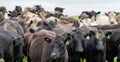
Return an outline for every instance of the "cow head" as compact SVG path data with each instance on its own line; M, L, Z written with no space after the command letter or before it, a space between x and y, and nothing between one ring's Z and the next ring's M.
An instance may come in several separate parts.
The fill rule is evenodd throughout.
M101 30L97 31L99 32L96 32L95 36L97 40L97 47L96 45L97 50L104 50L105 37L105 33Z
M48 37L44 38L46 42L50 43L50 44L52 47L51 58L54 59L62 58L65 53L66 49L65 51L65 45L63 39L61 35L55 35L57 36L53 39L51 39Z
M37 14L41 19L45 19L47 15L47 12L43 9L39 9L41 10L38 10Z
M109 31L105 33L106 39L109 40L111 39L112 32Z
M21 14L15 10L11 11L10 10L8 16L12 18L15 17L17 17Z
M43 20L45 21L40 21L37 25L38 27L42 27L43 29L52 30L55 26L56 28L57 22L58 21L53 22L55 21Z
M92 47L93 48L97 50L102 51L106 48L104 47L105 41L105 35L103 31L101 30L97 30L99 31L94 32L96 31L91 31L89 32L91 33L87 34L86 39L89 40L89 43ZM88 38L88 36L89 36L89 37Z
M15 9L17 12L22 12L22 7L20 6L16 6Z
M111 11L107 13L104 14L109 17L109 20L111 24L117 24L116 17L118 14L117 12Z
M57 7L53 10L63 12L64 8L58 7Z
M4 12L3 13L4 16L6 12L7 12L6 7L2 7L4 6L0 7L0 12Z
M84 37L81 32L79 28L75 28L77 29L73 30L74 34L73 33L72 45L73 45L76 52L83 52L83 44L85 39L84 38Z

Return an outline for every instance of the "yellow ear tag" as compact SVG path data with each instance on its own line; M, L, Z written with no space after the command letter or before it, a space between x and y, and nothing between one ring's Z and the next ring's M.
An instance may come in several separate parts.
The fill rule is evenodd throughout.
M109 35L108 34L107 39L111 39L111 36Z
M90 36L88 34L86 37L87 40L90 40Z
M69 40L67 40L66 45L69 45L70 44Z

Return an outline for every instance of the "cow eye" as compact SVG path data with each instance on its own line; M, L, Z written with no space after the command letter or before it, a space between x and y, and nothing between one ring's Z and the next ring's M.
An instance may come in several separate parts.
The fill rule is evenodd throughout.
M64 48L64 44L61 43L59 46L59 47Z
M49 38L48 37L44 38L47 43L51 43L53 41Z

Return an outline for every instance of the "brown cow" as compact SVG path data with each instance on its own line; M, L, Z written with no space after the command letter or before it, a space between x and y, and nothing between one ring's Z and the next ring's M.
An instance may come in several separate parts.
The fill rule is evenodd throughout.
M67 62L68 61L68 57L66 48L62 38L61 35L56 35L54 32L45 30L40 30L42 31L37 32L32 36L36 38L31 42L30 49L30 50L29 54L32 61L33 62L51 62L55 61L60 62Z

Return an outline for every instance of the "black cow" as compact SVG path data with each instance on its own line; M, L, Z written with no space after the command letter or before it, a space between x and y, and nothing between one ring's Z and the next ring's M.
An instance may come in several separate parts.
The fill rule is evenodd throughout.
M15 17L17 17L21 14L15 10L12 11L9 11L8 16L12 18Z
M120 43L120 30L119 29L115 30L116 29L112 30L104 30L107 32L106 35L106 44L107 50L106 55L107 53L106 59L107 57L108 62L113 62L114 57L117 56L118 56L118 62L120 62L120 51L119 53L120 49L120 45L119 47Z
M85 48L84 52L85 50L84 55L85 57L87 62L105 62L106 57L105 53L106 55L106 46L105 35L103 31L99 31L95 32L94 31L90 31L90 33L86 35L85 36L86 40L85 43L84 47L85 45L84 50Z
M14 48L13 47L13 42L15 39L15 38L12 34L11 36L12 32L5 30L0 30L0 62L1 60L3 62L1 59L4 59L5 62L13 62L14 58L13 53Z
M96 28L84 26L83 25L80 29L80 30L82 33L83 36L84 34L85 40L83 45L84 49L84 51L85 52L81 53L81 58L83 58L81 59L86 58L86 61L89 62L104 62L106 58L105 54L106 56L105 52L106 54L106 46L105 35L104 31L100 30L99 30Z
M67 34L69 39L67 40L66 41L67 48L69 57L69 61L67 62L80 62L80 58L81 54L79 53L84 52L83 46L84 44L84 39L85 41L84 37L80 31L79 28L75 28L77 29L73 30L73 33L69 34L71 33Z
M96 17L99 13L100 15L100 12L90 11L83 11L79 17L79 19L83 20L83 19L87 18L91 18L94 17L96 21Z
M15 11L20 12L18 13L22 12L22 7L20 6L15 6Z
M10 35L14 37L15 37L16 40L13 42L13 46L14 50L13 49L14 53L13 56L14 54L14 61L19 60L17 61L22 62L23 56L23 48L24 44L23 40L24 36L24 32L22 28L19 24L20 23L15 22L17 21L8 20L6 23L5 22L3 26L1 26L1 30L2 30L10 31L12 33L8 35Z

